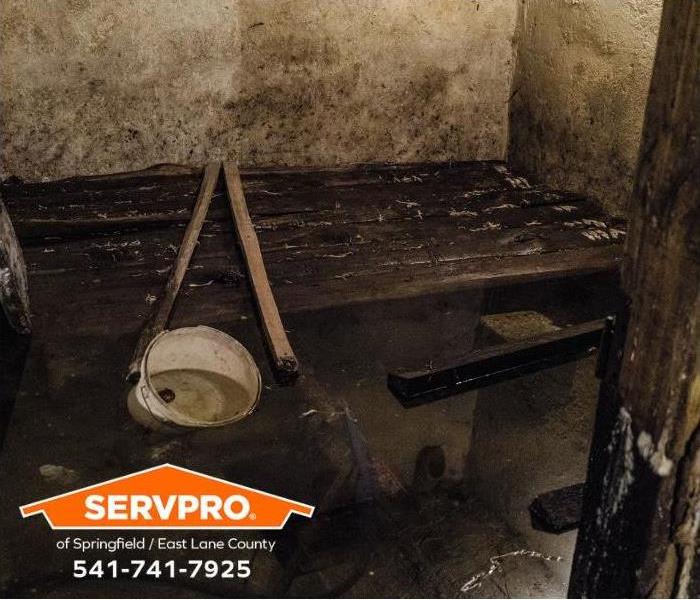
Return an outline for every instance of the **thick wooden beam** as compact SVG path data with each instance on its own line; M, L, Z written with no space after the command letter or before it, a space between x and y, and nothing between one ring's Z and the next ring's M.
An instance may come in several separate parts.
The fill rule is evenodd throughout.
M700 520L700 3L696 0L665 0L631 212L630 232L622 283L631 301L628 324L621 318L617 329L627 329L625 347L617 334L618 347L611 352L608 372L602 386L582 518L569 591L570 597L697 597L700 593L700 561L696 561Z
M596 351L600 345L606 321L601 319L566 328L522 341L508 342L485 349L470 352L457 362L446 366L432 363L430 369L418 371L402 371L390 372L387 377L387 386L405 408L419 406L451 396L491 385L579 359Z

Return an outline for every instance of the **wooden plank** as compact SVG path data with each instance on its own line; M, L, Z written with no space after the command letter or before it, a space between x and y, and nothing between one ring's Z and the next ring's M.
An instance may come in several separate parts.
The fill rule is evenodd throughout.
M471 352L447 365L442 365L425 356L425 364L431 362L431 369L418 371L402 370L388 373L387 386L404 407L411 408L469 391L478 389L582 358L589 355L599 347L605 320L595 320L528 339L505 343Z
M515 209L522 198L545 196L571 210L571 219L597 216L601 212L593 203L573 194L538 188L514 188L500 171L488 163L474 163L450 167L435 165L415 170L330 171L310 174L302 170L295 174L280 175L273 171L244 179L249 212L260 229L282 229L303 226L305 222L341 224L412 218L418 220L447 215L468 220L516 220L539 221L564 216L554 211L534 211L502 210L509 206ZM123 188L111 187L93 189L94 182L86 182L88 189L81 191L76 180L66 191L57 184L39 184L35 194L28 194L24 187L6 187L14 192L8 205L18 226L18 232L24 243L42 236L88 236L100 232L154 229L160 224L187 224L189 212L182 202L196 191L192 177L173 178L153 177L133 181L126 178ZM226 205L212 206L210 220L224 221L228 218Z
M219 176L220 168L220 162L211 162L206 165L198 197L189 222L184 234L175 262L171 268L169 277L164 292L155 303L150 317L139 338L130 363L127 379L132 382L138 381L139 377L140 364L148 344L166 327L181 285L197 243L198 238L208 210L213 192Z
M464 221L474 227L488 223L548 223L565 218L571 221L586 219L608 220L593 202L583 201L575 194L559 193L530 190L530 196L557 197L544 208L535 207L525 210L518 208L522 190L492 189L465 198L463 188L451 191L441 184L419 186L387 185L368 190L350 189L340 192L334 188L320 195L318 188L293 194L285 192L247 193L248 208L258 230L281 230L301 228L310 223L318 226L368 223L411 219L419 222L438 217L450 217L455 221ZM32 201L15 202L11 207L19 235L25 244L44 237L87 237L102 232L136 231L187 223L190 211L182 206L191 192L183 188L171 192L135 191L130 198L111 193L99 198L100 202L78 202L67 200L61 204L46 201L45 209L38 210ZM227 207L214 204L209 216L210 220L220 222L228 220Z
M246 169L241 171L241 176L251 193L261 190L289 193L320 188L347 187L354 188L357 184L367 183L380 185L393 184L410 187L432 182L461 184L465 189L512 188L501 170L503 163L498 161L470 161L468 162L395 164L362 164L343 167L315 168L311 167ZM118 175L91 177L79 177L56 181L28 183L12 181L2 183L3 193L9 198L34 198L40 203L64 194L76 194L70 198L72 203L78 201L80 196L96 199L95 195L118 193L152 186L167 190L171 185L186 181L196 182L200 177L189 172L163 175L147 169L127 176Z
M235 163L228 161L223 166L226 185L239 244L245 259L246 268L255 298L268 347L273 359L275 369L285 382L291 381L299 375L299 364L287 337L267 275L257 236L247 208L239 171Z
M543 254L601 246L620 245L625 235L612 227L569 222L516 227L502 223L502 228L473 227L471 222L449 217L436 217L429 221L398 220L352 225L307 226L285 231L259 231L257 235L272 286L290 279L297 280L300 273L316 273L329 279L344 273L364 272L371 268L410 266L421 263L443 264L492 257L505 257L526 254ZM182 228L172 227L147 232L127 232L84 239L53 240L26 248L25 258L34 275L42 275L58 269L65 273L76 271L103 275L110 271L122 271L125 276L138 275L152 280L171 265L182 236ZM242 268L235 250L231 248L232 224L211 223L208 219L200 236L196 262L189 266L192 270L224 273Z
M283 315L376 301L382 301L508 285L617 271L621 260L620 246L603 246L537 255L524 255L464 261L448 265L428 265L359 273L352 276L327 279L312 277L278 282L273 289ZM87 272L54 273L31 277L30 282L35 300L34 312L43 322L50 323L60 318L63 328L98 333L106 327L123 333L136 331L149 313L144 299L148 294L155 295L163 288L167 275L155 272L147 279L142 267L94 274ZM247 275L244 267L231 262L228 271L199 269L191 271L192 283L181 288L171 321L174 326L196 325L202 322L217 323L230 323L242 318L255 319L255 307L246 283ZM59 290L63 301L59 307L53 300Z

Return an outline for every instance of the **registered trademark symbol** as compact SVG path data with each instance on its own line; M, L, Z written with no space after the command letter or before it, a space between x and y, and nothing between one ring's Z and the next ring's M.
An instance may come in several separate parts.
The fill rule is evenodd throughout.
M256 515L255 513L251 513L249 516L249 517L251 520L255 520L256 519Z

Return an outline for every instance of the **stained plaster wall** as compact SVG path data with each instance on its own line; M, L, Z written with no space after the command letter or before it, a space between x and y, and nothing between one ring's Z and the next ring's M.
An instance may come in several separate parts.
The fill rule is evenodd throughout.
M523 0L520 9L516 46L517 56L510 115L509 159L513 168L551 185L564 187L592 195L614 213L624 214L635 171L645 105L655 50L662 0Z
M327 0L178 0L55 0L51 2L4 0L0 5L0 176L13 175L32 180L135 169L162 162L200 164L210 158L236 157L244 165L324 165L348 162L504 158L506 148L517 4L516 0Z

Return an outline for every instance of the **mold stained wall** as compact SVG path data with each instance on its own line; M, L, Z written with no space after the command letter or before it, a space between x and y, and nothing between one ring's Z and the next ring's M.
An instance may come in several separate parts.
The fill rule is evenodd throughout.
M510 112L509 160L514 168L544 183L586 193L596 198L610 211L619 215L624 214L627 200L631 192L660 19L662 0L521 0L517 37L517 58Z
M31 180L132 170L163 162L202 164L208 159L235 157L244 165L326 165L364 161L395 161L505 158L507 142L508 105L513 67L513 39L517 17L517 0L223 0L134 2L130 0L4 0L0 6L0 95L1 177L16 176Z

